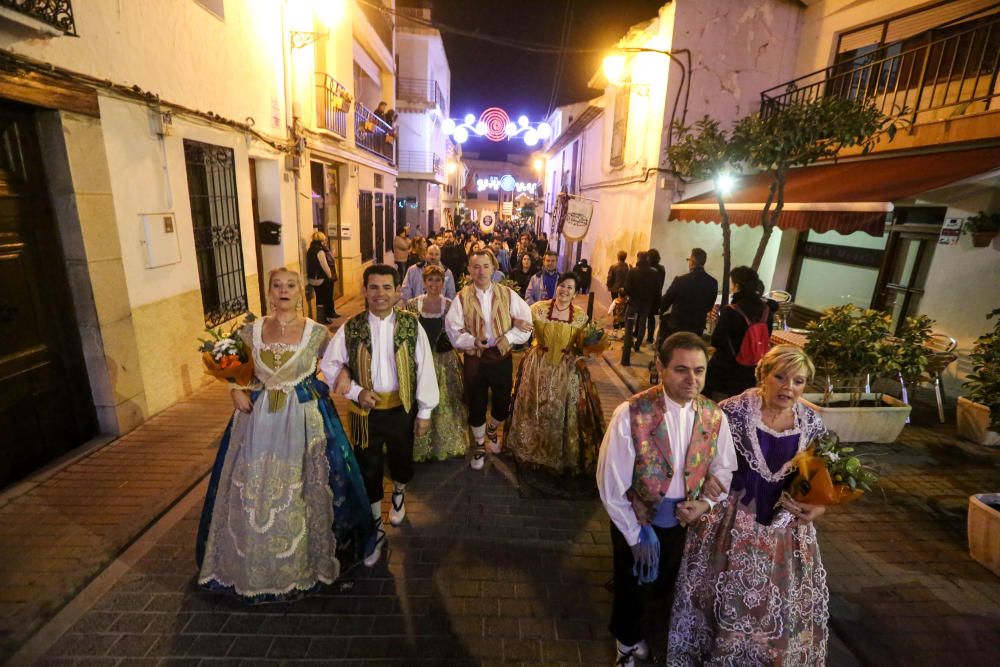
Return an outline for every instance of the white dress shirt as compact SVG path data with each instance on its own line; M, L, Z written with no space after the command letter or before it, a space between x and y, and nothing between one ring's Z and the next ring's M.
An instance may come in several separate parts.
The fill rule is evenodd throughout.
M522 331L513 325L513 320L532 321L530 306L512 290L510 296L510 311L512 327L506 332L495 332L493 326L491 309L495 286L491 283L485 291L476 286L475 291L483 315L487 337L487 347L494 347L499 336L505 336L510 345L518 345L527 342L531 335L531 331ZM445 329L453 346L463 352L476 349L474 334L466 331L461 292L452 302L445 319Z
M368 318L372 341L371 369L372 389L380 393L398 391L399 387L393 342L395 311L382 320L369 311ZM439 401L439 390L433 364L432 354L428 339L422 327L418 326L415 353L417 384L415 389L417 406L417 418L428 419ZM346 344L345 327L341 326L335 334L320 363L320 368L328 383L332 386L342 368L349 365L349 357ZM363 388L352 377L350 389L345 397L356 403Z
M605 434L600 450L596 474L599 494L609 516L631 547L639 541L640 525L630 502L625 494L632 485L635 462L635 451L632 441L628 402L623 402L615 411ZM673 472L666 498L687 498L683 472L696 413L692 400L681 406L668 398L664 393L666 426L671 449L671 465ZM717 441L716 455L709 466L709 473L720 481L727 492L737 466L737 459L728 421L724 414Z

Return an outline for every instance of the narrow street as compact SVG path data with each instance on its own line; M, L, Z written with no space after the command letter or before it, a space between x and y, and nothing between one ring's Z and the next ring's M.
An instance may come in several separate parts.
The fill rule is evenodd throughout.
M274 665L283 664L404 665L610 665L614 646L606 630L611 566L608 520L598 500L574 502L520 496L511 466L505 459L492 459L484 473L473 472L460 460L420 464L408 497L407 520L400 529L389 528L389 556L370 570L356 566L326 592L297 602L251 607L195 587L194 541L206 480L183 493L185 474L207 474L213 446L203 444L219 431L227 409L222 385L200 391L192 405L182 406L57 473L0 509L0 523L5 535L32 516L24 508L48 507L71 492L75 477L101 463L120 489L148 487L145 514L129 513L128 522L160 516L115 559L116 550L130 543L122 522L89 543L90 561L57 540L29 550L30 558L8 559L25 578L50 579L51 600L6 607L5 637L23 636L60 607L59 591L70 601L9 659L8 665ZM818 524L831 593L830 665L939 665L954 660L969 666L992 664L991 654L1000 639L1000 582L967 556L964 527L966 496L995 482L1000 454L975 452L938 432L915 426L893 445L869 446L884 470L882 490L847 507L833 509ZM632 367L621 369L616 348L589 363L607 418L632 387L643 386L646 352L633 357ZM151 467L141 442L172 441L175 456L183 459L185 439L192 448L167 485L124 480ZM78 496L76 506L92 506Z

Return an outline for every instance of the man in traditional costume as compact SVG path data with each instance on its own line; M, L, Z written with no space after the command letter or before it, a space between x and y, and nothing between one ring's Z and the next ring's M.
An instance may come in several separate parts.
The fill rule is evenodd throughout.
M662 383L635 395L615 410L600 449L597 470L597 487L611 522L614 577L614 596L609 629L617 640L618 666L631 667L635 658L645 659L649 653L645 640L652 620L660 627L666 627L666 619L652 619L656 606L668 607L684 548L686 526L716 505L701 493L709 473L727 490L738 461L726 416L716 404L701 395L707 364L707 348L700 338L684 331L669 337L658 352L657 365Z
M413 451L414 435L424 435L429 431L431 414L440 399L429 342L415 314L393 308L398 296L399 275L392 266L374 265L364 270L365 293L368 309L350 319L337 332L319 364L324 376L332 387L343 367L349 370L351 381L346 397L353 402L350 411L352 440L379 535L375 550L364 562L370 567L378 561L385 541L381 518L381 502L384 496L383 471L386 463L394 485L389 516L390 523L397 527L405 518L404 490L413 476Z
M485 441L489 441L492 452L499 453L498 429L508 415L513 381L512 346L525 343L530 338L532 317L530 307L510 288L491 281L497 263L491 252L484 249L471 253L469 266L472 282L460 291L450 307L445 320L446 332L454 347L463 352L463 372L470 424L475 440L471 468L480 471L485 464ZM490 406L490 419L486 420L488 402Z

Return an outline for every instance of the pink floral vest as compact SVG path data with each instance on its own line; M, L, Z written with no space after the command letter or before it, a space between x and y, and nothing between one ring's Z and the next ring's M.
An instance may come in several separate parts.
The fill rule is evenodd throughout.
M664 416L664 389L658 385L629 398L629 415L632 439L636 454L632 485L626 494L632 505L640 524L647 525L655 515L657 506L666 495L674 472L671 466L671 449ZM724 413L715 403L700 395L695 400L696 416L688 448L684 473L687 499L692 500L698 497L715 454L718 436Z

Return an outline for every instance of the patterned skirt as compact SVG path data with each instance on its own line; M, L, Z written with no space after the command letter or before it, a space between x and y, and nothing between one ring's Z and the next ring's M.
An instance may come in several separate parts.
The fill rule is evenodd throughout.
M770 526L757 523L753 506L741 505L742 492L737 492L689 528L671 615L667 665L675 666L704 665L776 666L785 665L825 665L828 636L828 591L813 524L797 521L787 511L778 510Z
M431 417L431 427L428 434L414 440L413 461L441 460L458 456L464 456L469 446L468 412L463 399L464 394L462 365L457 353L452 350L445 352L434 352L434 365L440 396L438 405L434 410Z

